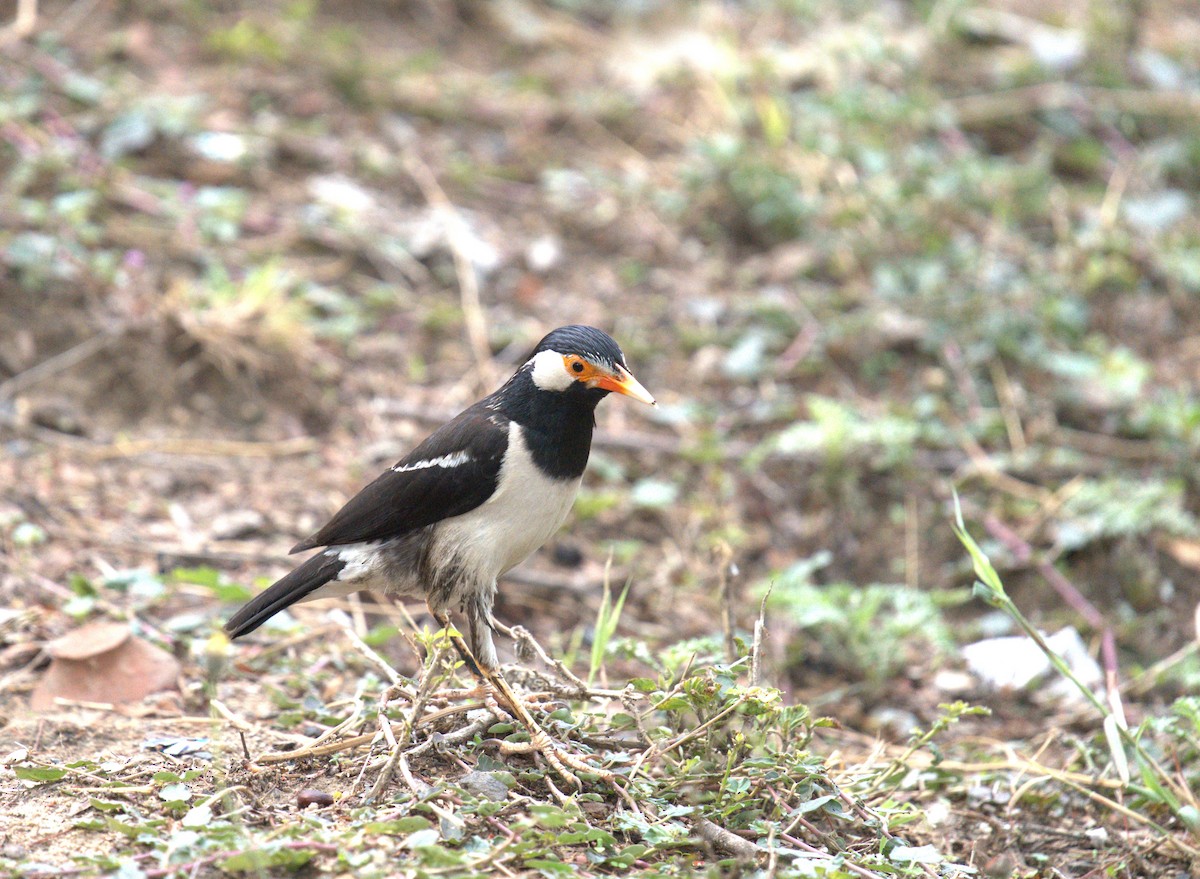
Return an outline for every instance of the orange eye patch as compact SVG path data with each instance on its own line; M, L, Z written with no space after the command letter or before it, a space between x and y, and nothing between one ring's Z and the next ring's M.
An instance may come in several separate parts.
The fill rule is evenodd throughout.
M598 371L591 363L576 355L564 355L563 359L565 369L571 376L577 380L585 382L590 381L598 375Z

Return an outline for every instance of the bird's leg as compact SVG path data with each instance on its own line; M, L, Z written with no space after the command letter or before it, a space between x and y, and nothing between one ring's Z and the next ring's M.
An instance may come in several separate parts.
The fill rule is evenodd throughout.
M497 697L502 706L512 714L529 731L531 750L541 753L559 775L577 788L582 788L582 783L575 773L584 772L598 776L609 785L619 788L617 777L607 770L593 766L578 756L558 746L550 736L531 715L524 701L515 694L499 670L484 663L477 662L465 640L451 627L448 615L434 612L434 616L447 632L453 645L467 666Z
M586 698L588 691L588 685L567 668L562 661L551 657L548 653L529 631L522 626L509 627L497 620L492 619L492 624L495 629L506 635L516 643L519 657L523 649L531 649L541 660L544 664L554 670L559 676L574 692L567 694L577 698Z

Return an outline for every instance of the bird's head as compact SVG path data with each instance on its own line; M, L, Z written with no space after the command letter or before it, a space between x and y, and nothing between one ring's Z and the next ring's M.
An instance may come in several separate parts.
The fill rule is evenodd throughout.
M635 379L626 366L623 353L615 341L605 332L590 326L572 325L556 329L543 338L534 350L527 364L534 384L539 390L577 395L597 401L611 391L655 406L654 397Z

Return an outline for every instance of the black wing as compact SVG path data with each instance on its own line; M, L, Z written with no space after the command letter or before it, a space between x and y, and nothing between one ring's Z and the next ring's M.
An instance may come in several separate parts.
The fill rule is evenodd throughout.
M293 553L316 547L342 545L392 538L447 518L468 512L485 502L495 490L508 441L509 422L503 415L481 407L471 407L431 435L398 463L360 491L317 532L292 548Z

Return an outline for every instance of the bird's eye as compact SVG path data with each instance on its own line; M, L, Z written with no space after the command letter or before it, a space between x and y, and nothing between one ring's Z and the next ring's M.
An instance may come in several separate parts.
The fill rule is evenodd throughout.
M575 373L581 373L584 371L584 367L583 363L579 361L574 361L571 367Z

